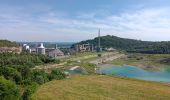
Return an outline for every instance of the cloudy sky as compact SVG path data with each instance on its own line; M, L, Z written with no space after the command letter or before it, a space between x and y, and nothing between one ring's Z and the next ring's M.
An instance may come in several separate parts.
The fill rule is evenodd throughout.
M113 35L121 37L150 41L170 41L170 1L168 0L0 0L0 39L8 39L14 41L33 41L66 42L75 42L79 41L93 38L97 36L97 32L100 27L102 35Z

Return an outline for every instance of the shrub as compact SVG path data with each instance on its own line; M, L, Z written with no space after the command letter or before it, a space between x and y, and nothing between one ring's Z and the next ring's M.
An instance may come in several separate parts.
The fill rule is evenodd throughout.
M49 76L49 80L57 79L58 80L66 78L65 77L65 76L64 72L58 69L54 69L56 70L52 70L51 74Z
M17 87L15 84L16 83L11 82L13 81L8 80L7 81L4 77L0 76L0 100L19 100L20 97L18 88Z
M41 70L34 70L33 73L32 77L32 81L33 81L39 84L42 84L49 81L48 76L47 72L46 74L45 71Z
M98 57L101 57L103 55L99 54L98 53Z
M7 79L13 81L18 84L21 82L21 75L16 69L8 67L0 67L0 75L5 77Z

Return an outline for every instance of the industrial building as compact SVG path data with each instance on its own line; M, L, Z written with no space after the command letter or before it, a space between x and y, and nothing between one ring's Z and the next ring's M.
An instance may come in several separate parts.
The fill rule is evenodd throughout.
M22 51L25 51L31 53L31 49L29 45L25 44L23 44Z
M99 44L95 45L89 43L79 44L74 45L74 47L73 47L76 52L95 52L93 51L101 52L102 51L101 44L100 30L99 28L98 33L98 43Z
M57 44L55 48L47 48L46 51L47 56L51 57L52 58L56 58L60 56L60 57L63 56L64 56L64 54L61 50L57 48Z
M37 54L41 54L45 55L45 48L42 42L39 47L38 45L37 49L36 47L36 52Z
M25 51L29 51L31 53L41 54L46 55L52 58L56 58L60 56L60 57L63 56L64 56L64 54L61 50L57 48L57 44L55 47L56 48L45 48L42 42L41 44L34 48L32 47L31 49L29 45L25 44L23 44L22 50Z
M74 46L76 47L74 47L77 52L93 52L94 50L94 46L88 43L86 44L78 44Z

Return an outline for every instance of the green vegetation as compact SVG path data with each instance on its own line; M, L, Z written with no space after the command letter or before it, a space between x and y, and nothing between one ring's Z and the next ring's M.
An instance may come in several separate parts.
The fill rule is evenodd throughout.
M75 66L79 66L85 71L90 74L94 74L95 72L94 68L97 66L94 64L88 63L89 60L91 60L99 58L97 53L95 52L80 52L82 53L78 52L80 53L76 53L72 55L69 57L62 59L61 58L61 62L65 62L64 66L63 64L63 69L68 69Z
M95 73L95 69L96 65L95 64L87 63L79 63L78 65L82 67L84 70L90 74L94 74Z
M144 41L129 39L121 38L114 36L106 35L108 36L105 36L101 37L101 47L105 48L112 47L116 49L126 50L128 52L142 53L157 54L168 54L170 53L169 49L170 51L170 42L152 42ZM97 45L98 41L98 38L96 38L92 40L83 41L77 44L89 43L92 44Z
M0 47L19 47L19 46L16 42L12 42L7 40L0 40Z
M98 54L95 52L78 52L72 55L75 56L80 57L85 56L94 55Z
M20 96L19 95L19 90L15 83L11 81L5 79L4 77L0 76L0 100L19 100Z
M137 80L125 78L112 76L105 76L100 75L96 76L76 76L69 79L52 81L41 86L32 97L33 100L169 100L170 96L170 86L168 85L159 83L151 82Z
M17 98L21 98L24 100L29 100L31 95L31 94L35 92L38 86L55 79L61 79L65 78L65 76L62 70L55 69L50 73L48 73L43 70L32 69L37 65L39 65L53 63L59 63L59 60L52 59L46 56L42 55L31 54L25 53L20 54L10 53L0 53L0 77L4 77L5 78L0 78L0 84L2 83L1 87L0 88L0 95L3 94L3 96L5 99L6 100L17 100ZM11 89L16 89L14 86L18 87L20 91L16 93L17 92ZM12 95L14 94L16 94L17 97L13 97ZM7 83L6 84L6 85L3 84ZM9 89L9 91L6 90ZM9 95L10 94L11 94L11 96ZM8 85L9 83L9 87ZM8 81L5 81L6 80ZM4 82L6 83L3 83ZM10 83L11 82L13 83ZM13 84L15 85L12 85ZM11 99L12 98L14 99Z
M52 70L51 74L49 76L49 80L58 79L58 80L63 79L65 78L65 74L60 70L56 69L57 70Z
M168 66L169 65L170 65L168 62L164 62L166 61L164 60L168 61L167 60L170 56L170 55L166 54L128 54L127 57L122 58L118 59L115 60L111 62L112 64L117 65L121 65L119 66L125 65L129 65L141 67L141 68L149 70L161 70L163 68Z
M98 54L98 57L101 57L102 55L103 54Z
M95 69L96 65L94 64L93 64L86 62L82 62L70 61L66 61L68 62L64 65L63 69L68 69L75 66L80 66L82 70L88 73L89 74L94 74L95 73Z
M59 61L54 59L52 59L48 57L43 55L39 55L26 53L19 54L11 53L0 53L0 65L2 66L9 65L13 65L11 66L16 65L25 65L30 67L34 67L36 65L51 63L59 63Z
M0 99L5 100L30 100L31 98L37 100L59 99L60 100L74 100L78 99L93 100L98 99L109 100L118 99L122 100L127 99L141 100L145 99L154 100L161 99L166 100L169 98L170 88L168 85L159 83L149 82L119 77L114 77L97 75L94 77L96 65L89 63L89 61L101 58L105 53L103 52L99 54L94 52L85 52L83 53L76 53L68 57L60 59L61 60L52 59L44 55L41 55L25 53L18 54L12 53L0 53ZM170 58L168 54L128 54L127 57L121 58L111 62L112 64L119 65L124 65L124 64L137 66L142 67L148 69L157 70L165 65L170 65ZM76 76L70 79L64 79L66 76L63 70L68 69L75 66L81 66L77 69L90 75L88 76ZM124 45L120 46L123 42L119 42L123 39L120 39L120 41L116 43L117 49L124 49L130 52L135 52L131 50L137 50L135 46L141 44L135 43L129 47ZM106 36L106 38L102 37L105 47L110 47L111 43L105 46L105 43L108 43L107 39L116 38L112 36ZM163 53L167 53L166 49L164 52L158 50L153 52L147 51L147 53ZM13 47L13 42L8 43L2 45L6 45L8 47ZM147 43L141 46L145 46L149 44L149 42L144 42ZM130 42L129 38L125 41L126 42ZM59 67L61 69L55 69ZM137 52L142 52L140 51L134 51ZM146 50L150 50L145 48L144 48ZM41 67L44 66L44 69ZM57 80L59 81L52 81Z
M71 61L84 60L92 59L97 57L97 53L95 52L78 52L76 53L75 53L68 57L61 59L60 58L61 62Z
M25 91L23 92L22 99L25 100L30 100L31 99L31 95L36 91L39 85L37 83L33 82L32 84L28 85L25 87Z

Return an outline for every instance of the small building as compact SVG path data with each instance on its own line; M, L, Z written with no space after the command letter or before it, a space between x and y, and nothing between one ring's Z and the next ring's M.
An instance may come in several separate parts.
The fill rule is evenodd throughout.
M45 55L45 46L44 48L43 43L41 43L40 46L39 45L36 49L36 53L38 54L42 54Z

